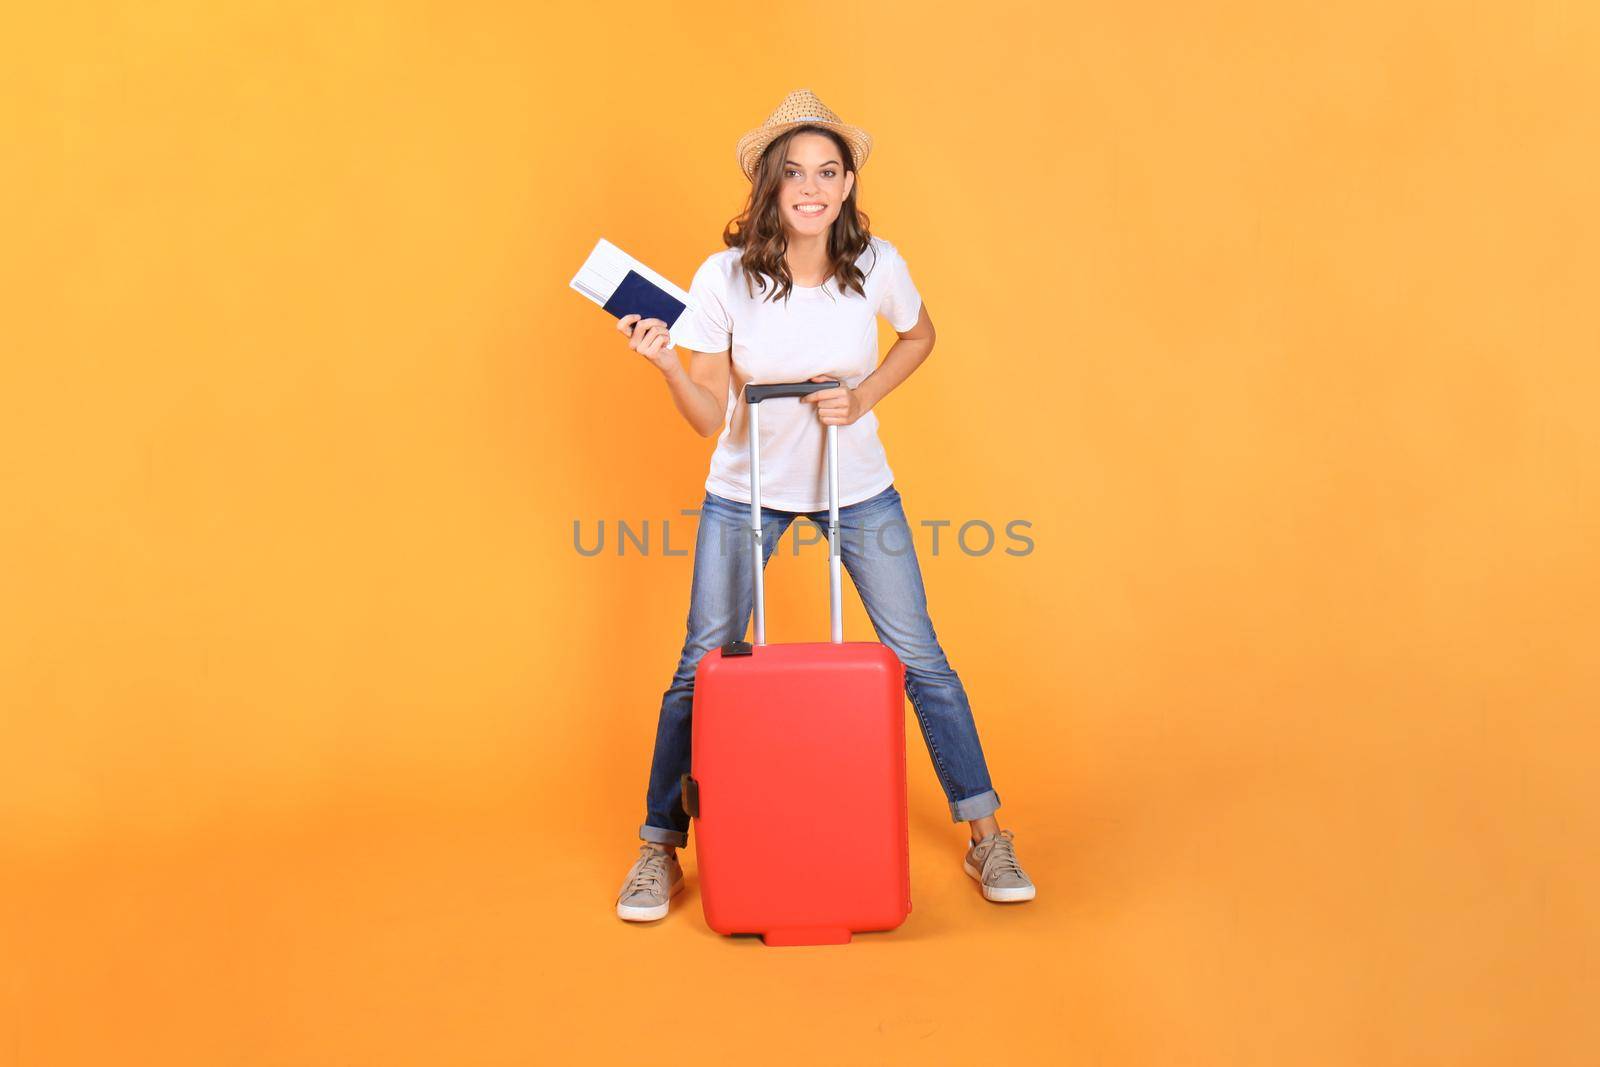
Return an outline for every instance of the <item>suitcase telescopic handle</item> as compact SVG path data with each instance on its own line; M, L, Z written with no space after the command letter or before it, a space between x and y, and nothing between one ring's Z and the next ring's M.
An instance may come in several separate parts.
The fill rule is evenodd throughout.
M764 542L761 525L759 458L759 404L765 399L802 396L842 385L837 380L766 384L746 384L743 393L747 405L750 466L751 527L754 579L754 645L765 645L763 553ZM826 428L826 451L829 515L828 532L831 642L842 643L842 606L839 537L837 426L829 424Z

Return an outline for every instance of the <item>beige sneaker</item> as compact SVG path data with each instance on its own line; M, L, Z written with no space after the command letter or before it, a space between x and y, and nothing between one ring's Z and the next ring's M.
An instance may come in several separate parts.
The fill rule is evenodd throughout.
M651 921L667 916L671 896L683 889L683 874L675 852L668 852L647 843L640 845L638 858L630 869L617 897L617 913L620 918L630 921Z
M991 901L1004 902L1033 900L1035 896L1035 886L1017 863L1013 846L1013 833L1008 830L1000 830L972 843L964 861L964 871L980 883L984 897Z

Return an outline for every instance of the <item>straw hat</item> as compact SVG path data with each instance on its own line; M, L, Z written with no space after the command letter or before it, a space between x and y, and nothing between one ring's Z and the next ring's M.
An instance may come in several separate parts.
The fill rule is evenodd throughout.
M854 167L858 170L863 166L871 150L872 138L864 129L845 123L807 88L790 92L763 124L747 132L739 139L736 149L737 160L745 176L752 181L762 152L778 137L796 126L814 124L834 130L846 141L852 151Z

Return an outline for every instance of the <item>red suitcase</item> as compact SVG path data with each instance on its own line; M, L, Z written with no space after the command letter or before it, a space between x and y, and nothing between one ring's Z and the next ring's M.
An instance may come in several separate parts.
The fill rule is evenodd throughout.
M751 461L751 535L755 561L753 644L738 641L705 654L697 666L692 715L692 770L682 781L684 809L695 819L695 846L703 911L709 927L720 934L759 933L767 945L847 944L854 931L890 930L900 925L911 910L904 712L904 667L890 649L879 642L843 642L838 515L837 427L827 426L831 638L827 643L765 644L758 438L758 403L771 398L801 396L838 383L802 383L746 387Z

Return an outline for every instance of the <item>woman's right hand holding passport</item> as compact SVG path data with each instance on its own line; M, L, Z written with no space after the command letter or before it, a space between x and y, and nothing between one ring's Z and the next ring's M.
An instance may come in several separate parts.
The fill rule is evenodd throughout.
M681 367L675 350L671 345L667 322L654 318L643 319L637 312L620 317L616 328L629 338L629 348L637 352L664 373L676 367Z

